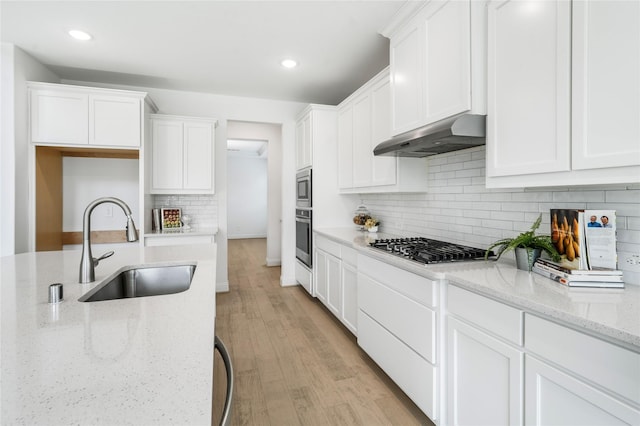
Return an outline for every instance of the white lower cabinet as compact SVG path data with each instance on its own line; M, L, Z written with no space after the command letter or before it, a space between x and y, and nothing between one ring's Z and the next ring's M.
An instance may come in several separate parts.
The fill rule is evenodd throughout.
M517 391L522 388L523 352L474 327L453 318L447 318L447 356L448 424L455 425L517 425L522 423L522 413L521 392Z
M326 305L328 292L328 261L327 259L329 255L325 252L316 248L314 252L313 268L314 296Z
M592 425L640 425L640 411L622 402L567 373L531 356L526 356L525 383L525 407L526 417L525 421L527 425L573 425L577 426Z
M345 325L349 329L355 334L357 334L358 314L357 285L357 265L353 264L349 264L344 256L342 259L341 272L342 294L342 309L341 320ZM343 255L345 249L353 252L355 258L355 250L343 247Z
M520 425L523 417L522 402L523 349L516 344L522 341L522 312L492 300L449 284L447 305L448 309L447 321L447 373L446 377L447 399L447 423L453 425Z
M358 344L414 402L422 411L434 421L438 420L437 404L439 400L437 391L438 379L436 317L437 313L436 305L439 283L375 260L367 256L358 255Z
M314 242L314 276L315 296L353 333L357 336L357 311L358 307L357 292L357 268L355 250L316 234Z
M445 403L447 416L444 423L452 425L511 425L516 424L539 425L640 425L640 354L600 339L524 312L505 304L449 284L447 288L447 337L446 348L447 372L444 386L447 397Z
M525 374L525 423L537 425L555 424L572 425L610 425L623 424L640 425L640 354L532 315L525 315L525 345L527 352Z

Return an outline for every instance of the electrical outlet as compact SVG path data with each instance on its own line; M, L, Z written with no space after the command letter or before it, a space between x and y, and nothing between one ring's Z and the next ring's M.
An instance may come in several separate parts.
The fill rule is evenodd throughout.
M634 272L640 272L640 254L624 253L619 253L618 265L620 269L626 270Z

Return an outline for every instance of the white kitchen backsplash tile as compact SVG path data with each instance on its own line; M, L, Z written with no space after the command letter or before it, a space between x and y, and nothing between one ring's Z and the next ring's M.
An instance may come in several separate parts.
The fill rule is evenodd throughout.
M485 185L485 147L479 147L428 158L428 193L418 194L360 194L361 201L381 222L379 231L404 236L416 235L452 241L457 243L486 247L499 238L510 237L528 229L539 214L543 213L542 233L547 233L550 225L549 210L553 208L592 209L615 209L617 216L618 254L640 254L640 184L598 187L514 189L487 189ZM625 279L628 283L640 284L640 274L630 271L628 265L620 264L620 269L625 270Z
M155 195L154 200L154 208L173 207L177 207L182 209L182 214L192 216L191 227L210 228L218 226L218 217L217 213L218 207L217 199L216 195Z

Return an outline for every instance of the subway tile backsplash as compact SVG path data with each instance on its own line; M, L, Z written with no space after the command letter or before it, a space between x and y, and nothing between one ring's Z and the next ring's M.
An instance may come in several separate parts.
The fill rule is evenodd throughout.
M215 195L155 195L154 200L154 208L178 207L182 209L182 214L192 216L191 226L195 228L210 228L218 226L218 222L217 211L218 211L217 198Z
M361 201L381 222L380 231L404 236L415 235L451 241L485 248L498 238L511 237L529 228L540 212L544 214L540 233L549 233L550 221L549 212L550 208L613 209L617 212L617 244L619 259L630 254L640 254L640 185L596 187L516 189L486 189L485 184L485 147L479 147L428 158L428 192L421 194L360 194ZM619 262L619 268L625 271L625 281L630 284L640 284L640 273L633 273L625 263Z

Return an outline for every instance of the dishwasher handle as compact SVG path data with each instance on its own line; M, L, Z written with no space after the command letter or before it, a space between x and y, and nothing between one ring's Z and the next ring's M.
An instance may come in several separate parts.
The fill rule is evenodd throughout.
M226 372L227 382L226 397L222 417L220 423L221 426L229 426L231 417L231 409L233 394L234 383L232 362L226 347L219 337L215 335L214 347L220 354L224 363Z

